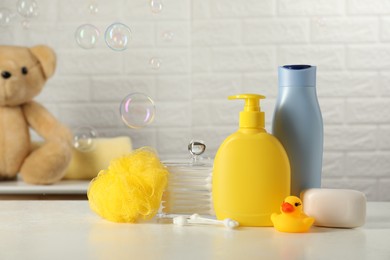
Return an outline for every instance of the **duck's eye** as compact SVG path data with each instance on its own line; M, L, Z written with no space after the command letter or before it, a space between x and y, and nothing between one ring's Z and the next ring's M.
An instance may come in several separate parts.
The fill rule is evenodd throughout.
M294 204L296 208L297 207L301 205L302 204L298 202Z
M23 75L29 74L28 73L28 69L26 67L22 67L21 71Z

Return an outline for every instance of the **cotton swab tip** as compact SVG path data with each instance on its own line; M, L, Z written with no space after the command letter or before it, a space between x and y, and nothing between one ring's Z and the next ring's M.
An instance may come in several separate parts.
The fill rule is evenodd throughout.
M225 227L227 227L231 229L233 229L239 226L239 223L236 221L229 218L223 220L223 225L224 223Z
M176 216L178 217L174 217L173 220L173 224L180 226L183 226L188 223L187 218L184 216Z

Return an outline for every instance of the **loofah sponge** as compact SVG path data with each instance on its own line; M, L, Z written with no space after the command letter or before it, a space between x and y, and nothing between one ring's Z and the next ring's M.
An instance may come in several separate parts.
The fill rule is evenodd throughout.
M108 169L100 171L97 177L92 180L89 186L88 193L89 204L92 210L105 219L116 222L135 222L141 219L150 219L155 216L160 206L162 195L167 184L168 172L164 166L160 161L157 155L152 149L144 148L140 148L130 154L111 161Z

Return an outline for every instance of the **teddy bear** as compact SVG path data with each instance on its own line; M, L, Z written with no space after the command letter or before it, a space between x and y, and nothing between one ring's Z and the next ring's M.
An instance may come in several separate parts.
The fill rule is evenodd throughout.
M50 47L43 45L38 45L30 48L17 46L0 46L0 164L0 180L16 179L18 172L26 183L35 184L51 184L60 180L64 175L72 156L72 135L70 130L56 119L44 106L33 100L42 90L47 80L54 74L56 66L56 54ZM30 136L30 127L45 140L39 145L33 145Z

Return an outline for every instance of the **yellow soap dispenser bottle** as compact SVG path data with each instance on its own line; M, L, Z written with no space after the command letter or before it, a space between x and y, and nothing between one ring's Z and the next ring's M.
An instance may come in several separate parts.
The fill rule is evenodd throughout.
M260 111L259 100L265 98L264 96L255 94L243 94L229 97L230 100L237 99L245 99L245 105L244 109L240 114L239 130L226 138L219 148L214 161L212 183L212 195L214 207L217 219L223 219L230 218L239 222L241 226L272 226L270 215L275 212L279 212L279 208L285 197L290 196L290 166L287 154L279 141L264 129L264 112Z

